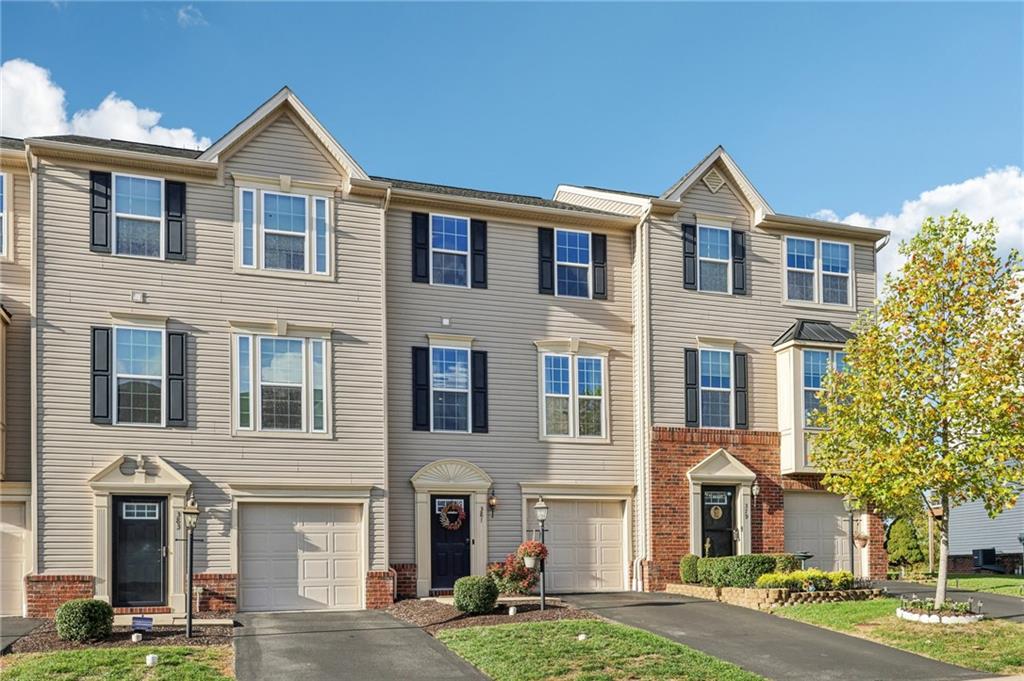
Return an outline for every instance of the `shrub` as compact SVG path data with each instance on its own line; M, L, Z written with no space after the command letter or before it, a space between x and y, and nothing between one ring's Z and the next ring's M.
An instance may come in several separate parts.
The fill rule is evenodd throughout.
M495 583L500 593L505 594L519 595L528 594L536 585L539 579L539 572L526 568L523 559L514 554L509 554L502 563L493 563L488 570L488 574Z
M493 579L488 576L467 576L457 579L454 586L454 605L459 611L470 614L487 614L494 610L498 596L498 587Z
M795 572L773 572L764 574L758 577L755 584L757 588L768 589L776 588L781 589L788 589L796 591L803 591L803 582L797 577Z
M692 554L687 554L681 558L679 568L680 578L683 583L691 584L698 583L698 564L699 558Z
M854 587L854 576L848 571L825 572L814 568L806 570L799 570L786 573L780 572L765 573L756 579L756 588L784 588L796 591L810 591L812 586L814 591L833 590L847 590Z
M726 587L752 587L759 576L775 570L777 559L771 554L749 554L748 555L708 558L699 558L697 562L698 579L700 583L711 586Z
M829 572L828 575L833 590L847 590L853 588L855 579L853 573L844 570L840 571Z
M106 638L110 636L112 632L114 613L110 604L104 601L95 599L75 599L66 602L60 606L56 614L55 621L57 633L60 639L82 642L92 641Z
M793 553L776 553L771 555L776 559L774 572L785 573L792 572L801 569L801 561Z
M725 581L725 573L727 565L728 557L703 557L698 559L697 563L698 579L699 583L708 586L726 586Z
M532 556L542 560L546 559L548 552L547 548L542 542L534 540L527 540L520 544L517 550L517 556L521 558L528 556Z

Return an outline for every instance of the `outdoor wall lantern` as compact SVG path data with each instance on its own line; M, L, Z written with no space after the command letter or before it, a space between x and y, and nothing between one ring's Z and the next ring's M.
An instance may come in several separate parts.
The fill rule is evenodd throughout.
M487 504L490 512L490 516L493 518L496 508L497 508L498 500L492 487L492 489L487 500Z
M186 621L186 638L192 638L193 634L192 622L193 614L194 567L193 563L194 549L194 532L197 527L200 511L193 492L189 497L182 511L182 515L187 535L187 560L188 582Z

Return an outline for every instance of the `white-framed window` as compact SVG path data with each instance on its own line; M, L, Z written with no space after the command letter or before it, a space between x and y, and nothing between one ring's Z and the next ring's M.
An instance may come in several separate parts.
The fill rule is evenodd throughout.
M269 271L325 275L330 274L332 232L330 199L322 196L289 193L273 190L242 187L238 191L238 235L237 256L239 266L244 269L261 269Z
M829 370L833 368L841 372L846 370L846 352L820 349L805 349L801 352L803 356L802 373L803 417L805 427L815 429L811 422L811 414L821 406L819 396L823 379Z
M731 293L732 267L731 239L732 235L731 229L702 225L698 225L697 232L698 262L698 288L702 291L725 293Z
M591 232L560 229L555 229L556 295L561 296L585 298L591 298Z
M606 433L605 362L603 357L553 353L543 353L541 359L542 407L541 411L542 433L547 437L604 438Z
M733 420L733 354L731 349L711 348L699 348L699 399L700 425L704 428L714 428L731 429Z
M787 301L805 302L848 307L852 304L852 273L853 251L851 244L840 242L810 238L787 236L785 240L785 296Z
M115 386L113 393L113 410L116 424L130 425L161 426L165 424L164 394L166 361L165 356L165 330L161 329L117 326L114 330L113 359Z
M430 214L430 284L459 287L468 287L470 283L469 235L470 229L470 218L437 214Z
M470 352L469 348L430 346L431 368L430 393L431 415L431 430L435 432L471 432L470 390L471 384Z
M159 519L159 504L150 502L124 502L122 505L122 518L128 520L155 520Z
M157 259L163 259L165 246L164 211L164 179L114 173L113 178L113 253L120 255Z
M308 338L235 334L234 427L237 431L269 431L326 433L328 429L327 341L319 338Z
M9 233L9 215L8 206L11 194L9 182L9 175L5 173L0 173L0 258L8 257L9 251L9 244L11 237Z

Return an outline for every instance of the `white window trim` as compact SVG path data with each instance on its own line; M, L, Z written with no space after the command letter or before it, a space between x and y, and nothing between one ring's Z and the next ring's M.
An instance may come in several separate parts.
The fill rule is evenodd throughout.
M429 345L428 350L430 392L429 396L430 408L430 432L462 434L472 433L472 388L473 384L472 377L472 350L468 347L462 347L450 345ZM467 396L467 430L458 430L436 429L434 425L434 402L433 397L435 391L433 377L433 351L435 350L454 350L466 353L467 363L467 386L466 390L449 388L437 389L442 392L464 392Z
M541 397L540 413L541 421L541 433L543 438L573 438L576 431L575 425L576 415L574 396L574 382L573 378L574 366L573 356L568 353L545 352L541 354L540 367ZM569 394L548 393L546 386L546 361L547 357L563 357L568 360L569 386ZM546 401L549 396L568 399L568 433L551 433L547 432L546 407Z
M697 259L698 291L714 294L723 295L732 295L733 283L733 263L732 240L732 229L709 224L705 224L697 223ZM725 260L709 257L700 256L700 232L702 228L723 231L727 234L728 255ZM718 263L727 263L727 269L726 279L727 287L726 291L719 291L704 289L702 285L700 271L701 273L700 262L703 261Z
M256 398L256 384L254 370L254 336L249 334L234 334L233 351L235 359L233 366L234 370L232 383L234 408L232 417L233 421L233 430L251 432L256 430L256 416L255 412ZM242 368L241 361L240 345L242 339L246 339L249 345L247 366L249 389L249 424L245 426L240 426L241 406L241 385L238 379Z
M327 197L312 196L311 233L312 238L310 263L312 274L326 276L331 272L331 238L330 201ZM317 252L316 213L317 207L321 202L324 206L324 224L325 228L324 239L324 270L317 269L316 258Z
M116 256L156 260L165 260L165 249L166 231L165 182L163 178L154 177L135 174L119 173L112 173L112 210L113 222L111 232L111 253ZM139 215L119 212L117 205L117 184L118 178L130 178L159 182L160 188L160 215L157 219L152 216ZM118 251L118 241L117 234L119 217L135 220L159 223L160 256L147 256L122 253Z
M592 232L584 230L579 230L556 228L554 236L554 274L555 296L581 300L592 299L593 295L592 267L593 265L593 251ZM588 262L585 266L577 263L561 263L558 259L558 233L569 233L586 234L588 241ZM560 266L571 267L579 269L585 269L588 295L586 296L578 296L561 293L559 289L559 284L558 269Z
M786 302L801 304L817 304L819 295L818 290L818 277L817 273L820 268L818 239L787 235L783 241L783 260L784 270L783 295ZM788 263L788 244L791 240L808 241L814 245L814 267L810 269L799 267L791 267ZM788 274L791 271L806 273L812 273L812 300L807 300L790 298L789 293Z
M573 371L571 392L575 391L575 407L574 411L576 426L575 435L578 439L586 441L603 440L606 436L606 401L607 391L606 387L607 363L603 356L577 355L573 357L572 366ZM583 396L579 394L579 369L578 364L580 359L591 359L599 361L601 366L601 388L602 394L600 398L589 396ZM601 400L601 432L597 435L583 435L579 433L579 400L596 400Z
M782 241L782 261L783 267L782 298L784 303L789 305L809 307L825 307L835 309L851 310L856 308L855 298L854 275L855 267L855 249L853 243L831 239L821 239L809 236L793 235L785 235ZM825 243L835 245L845 246L848 250L849 272L845 274L829 272L825 273L823 269L822 250L821 245ZM788 242L792 239L807 241L814 243L814 268L810 269L788 266ZM794 299L789 297L788 275L789 271L812 273L813 300ZM831 303L823 302L823 278L826 273L830 276L845 277L847 282L847 303Z
M845 350L820 347L803 347L800 352L800 400L798 417L804 431L817 432L821 432L825 429L807 423L806 410L806 394L808 391L821 392L821 388L816 389L806 386L806 364L805 353L809 351L816 352L823 352L827 354L826 374L836 363L836 354L846 354ZM805 457L806 455L806 445L805 447Z
M257 429L262 432L295 433L301 433L308 432L307 427L308 410L307 403L309 398L307 393L308 387L307 375L308 371L307 342L302 338L260 335L255 337L257 352L254 376L257 382L255 387L257 410ZM303 367L301 385L302 412L301 417L302 428L298 429L264 428L262 420L261 398L263 386L297 387L295 383L264 382L260 374L262 350L262 343L263 339L274 340L300 340L302 351L301 366Z
M309 389L309 417L308 428L310 433L317 434L327 433L328 428L328 415L327 411L328 405L327 395L328 391L327 360L328 345L326 339L308 338L305 344L309 349L308 355ZM314 357L313 348L319 343L321 350L321 374L320 378L323 392L323 426L319 428L314 427L314 392L315 386L314 381L316 377L314 371Z
M237 244L235 249L236 271L247 273L256 272L274 276L325 279L333 277L335 235L333 215L333 201L331 197L318 193L303 194L287 192L271 187L245 185L237 187L236 207L237 215L235 232ZM303 234L266 228L264 224L264 198L266 194L305 199L306 229ZM265 237L267 233L304 238L304 270L267 267L265 259ZM243 234L243 197L245 193L253 193L253 261L251 265L245 264L243 254L244 241ZM326 250L325 271L316 270L316 207L319 200L325 203Z
M166 423L167 380L166 376L167 370L167 341L165 328L156 327L125 325L114 325L113 330L113 341L111 350L112 372L112 424L128 427L157 428L165 427ZM119 378L138 378L151 380L158 377L153 375L121 374L117 368L117 337L119 330L130 330L159 332L161 340L161 351L160 398L161 418L159 424L153 424L126 422L121 422L118 417Z
M820 279L818 289L821 299L820 304L825 305L844 308L852 306L853 295L851 283L854 263L853 256L853 248L852 244L846 242L822 239L818 241L817 247L818 251L818 257L817 261L818 267L818 275ZM823 258L823 244L842 246L847 249L849 270L847 273L825 272ZM823 280L825 275L837 277L844 277L846 280L846 291L847 303L830 303L824 301L824 291Z
M239 267L247 269L258 269L260 249L259 244L259 222L258 215L260 208L258 190L250 188L239 188L237 207L239 219L238 244L237 255ZM244 198L246 194L252 194L252 264L245 264L244 245Z
M260 246L260 268L266 271L273 272L302 273L311 274L310 249L311 216L310 212L311 204L309 195L296 194L281 191L263 190L260 194L259 212L260 216L259 222ZM302 234L304 255L304 270L296 270L285 268L276 268L267 266L266 259L265 239L268 234L295 237L301 236L297 233L288 231L269 228L265 226L265 199L268 194L285 197L303 199L305 206L305 230Z
M538 363L540 440L552 441L569 441L596 442L609 441L608 411L608 367L607 356L603 354L590 354L573 352L543 351L539 353ZM592 397L583 397L579 396L578 363L579 358L599 360L601 364L602 396L598 398ZM545 357L567 357L569 361L569 395L547 393L545 375ZM569 401L569 434L551 434L547 433L546 410L546 399L546 397L567 397ZM601 400L601 433L597 435L579 435L579 403L580 399Z
M4 259L8 259L13 251L10 241L13 236L13 231L10 227L10 209L12 193L12 186L9 173L0 172L0 183L2 183L3 195L3 207L0 211L0 258Z
M698 421L701 428L709 429L728 430L734 429L735 423L735 373L734 350L732 346L699 345L697 360L697 378L698 396L697 403ZM727 352L729 356L728 362L730 385L729 389L719 388L705 388L702 384L702 366L701 355L703 351ZM704 424L702 404L702 395L703 391L724 392L729 393L729 406L728 410L729 420L729 426L710 426Z
M472 260L471 255L472 245L471 240L472 222L469 217L443 213L429 213L428 218L429 262L429 277L430 285L461 289L470 288L472 280ZM451 249L437 248L433 247L433 220L435 216L443 218L462 220L466 221L467 237L467 251L462 251ZM462 285L434 282L433 261L434 252L456 255L463 255L466 259L466 283Z

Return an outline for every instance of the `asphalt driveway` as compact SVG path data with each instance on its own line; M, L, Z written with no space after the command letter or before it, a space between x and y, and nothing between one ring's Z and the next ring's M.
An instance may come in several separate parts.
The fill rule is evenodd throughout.
M9 646L22 637L26 635L39 626L43 624L44 620L9 616L11 617L0 617L0 653L6 652Z
M375 679L430 680L479 680L487 678L422 630L380 611L259 613L238 615L234 638L236 674L238 681L284 680L289 681L331 681Z
M771 679L793 681L905 681L919 679L942 681L986 678L984 674L960 668L868 641L757 611L724 604L663 594L621 593L563 596L564 600L613 620L658 634L732 663Z

